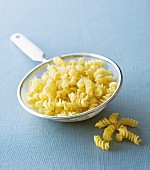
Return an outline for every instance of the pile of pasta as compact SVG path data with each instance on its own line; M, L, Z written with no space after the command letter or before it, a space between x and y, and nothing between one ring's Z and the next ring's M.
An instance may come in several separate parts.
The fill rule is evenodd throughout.
M41 78L34 77L29 83L28 87L28 91L26 99L27 103L35 110L42 114L53 116L70 116L75 115L94 108L103 103L110 98L115 91L117 87L117 83L115 81L115 77L113 77L111 71L104 68L105 64L100 60L85 60L81 58L77 60L71 60L66 62L59 57L55 57L53 60L53 65L47 65L47 71L42 74Z
M103 135L103 139L99 136L94 136L94 141L97 147L99 147L105 150L109 150L109 142L113 141L112 140L112 136L113 134L117 129L118 133L116 135L116 140L119 142L123 141L123 139L127 139L134 143L134 144L139 145L142 141L142 140L138 138L140 137L136 135L128 130L126 126L135 127L138 125L138 121L131 119L127 118L123 118L119 120L117 120L119 113L112 113L109 118L104 118L95 124L95 127L102 128L107 127L104 130Z

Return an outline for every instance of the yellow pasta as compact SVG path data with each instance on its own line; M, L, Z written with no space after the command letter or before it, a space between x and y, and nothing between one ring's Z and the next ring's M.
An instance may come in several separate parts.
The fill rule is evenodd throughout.
M104 140L109 142L112 141L112 136L115 130L115 126L113 125L109 125L108 127L104 129L103 138Z
M108 117L110 118L108 118L111 123L117 123L117 119L119 115L119 113L113 113Z
M122 124L119 122L117 122L112 125L114 125L116 130L118 130Z
M119 134L116 138L116 140L120 141L118 140L120 136L120 139L122 135L122 138L127 139L136 144L139 145L142 141L142 140L138 138L140 137L131 132L127 130L128 129L124 126L122 126L117 130L119 130Z
M99 105L99 101L95 98L97 97L93 97L89 99L90 106L89 110L90 110L98 106Z
M102 96L100 100L100 102L104 103L106 101L111 97L111 94L107 94L103 96Z
M117 83L116 82L112 82L109 84L109 88L107 90L108 95L109 94L113 94L117 88Z
M61 66L67 64L59 57L54 57L53 61L55 65L56 64L57 66Z
M119 143L120 142L123 140L123 136L119 133L117 134L116 135L116 139Z
M112 140L112 136L113 134L116 130L120 132L117 134L116 135L116 140L119 142L123 141L123 139L127 139L136 144L137 145L139 145L142 141L142 140L138 138L140 137L131 132L127 130L127 127L123 125L127 125L132 127L136 127L138 123L138 121L132 119L126 118L122 118L122 119L118 121L117 118L118 120L119 113L113 113L108 117L110 118L103 118L103 119L98 121L95 125L95 127L101 128L106 127L104 130L103 135L103 139L98 136L94 136L94 140L96 144L96 146L101 147L103 149L108 150L109 148L109 142L113 141Z
M119 120L120 123L124 125L127 125L132 127L136 127L138 125L138 121L132 119L126 118L121 118L123 119Z
M102 140L100 136L94 136L94 141L97 147L99 147L105 150L109 150L109 142Z
M103 119L96 123L95 126L95 127L102 128L107 126L111 124L111 123L107 118L103 118Z
M47 65L47 71L42 74L41 78L34 77L29 83L28 87L28 91L26 100L29 105L34 109L38 111L42 114L53 116L71 116L86 111L90 110L94 108L108 100L113 94L117 88L117 84L115 81L115 77L112 76L111 71L106 70L104 67L104 63L100 60L84 60L82 57L78 60L73 60L66 62L59 57L55 57L53 60L54 65Z

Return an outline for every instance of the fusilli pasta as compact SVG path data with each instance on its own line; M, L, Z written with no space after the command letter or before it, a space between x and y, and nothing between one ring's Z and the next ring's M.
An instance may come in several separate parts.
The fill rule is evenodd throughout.
M105 150L109 150L109 142L102 140L100 136L94 136L94 141L97 147L99 147Z
M47 71L42 74L41 78L34 77L34 78L30 80L28 87L28 91L26 99L27 103L34 109L40 113L52 116L69 116L77 114L94 108L103 103L111 97L117 88L117 84L114 77L112 75L111 71L106 70L104 67L104 63L100 60L84 60L82 57L78 60L73 60L66 62L59 57L55 57L53 60L54 65L47 65Z
M121 136L126 139L127 139L136 144L139 145L142 141L143 140L139 139L139 136L138 136L133 133L129 131L128 131L126 127L122 125L118 130L119 131L119 135L115 138L119 141L118 138L119 140L119 136L121 139Z
M113 125L109 125L108 127L104 129L103 138L104 140L109 142L112 141L112 136L115 130L115 126Z
M132 119L126 118L121 118L123 119L119 120L120 123L124 125L127 125L132 127L136 127L138 125L138 121Z
M117 123L117 119L119 115L119 113L113 113L108 117L110 118L108 118L111 123Z
M139 145L142 141L142 140L138 138L140 137L131 132L127 130L127 127L123 125L127 125L132 127L136 127L138 123L138 121L132 119L126 118L124 118L118 121L117 118L118 120L119 113L112 113L107 120L107 118L104 118L95 124L95 127L101 128L106 127L104 130L103 135L103 139L100 138L100 136L94 136L94 140L96 144L96 146L101 147L103 149L105 149L105 144L107 145L107 149L109 149L108 145L109 144L105 142L111 142L112 140L112 136L115 131L116 130L120 132L117 134L116 135L116 140L120 142L124 139L127 139L136 144Z
M103 119L96 123L95 126L95 127L102 128L107 126L111 124L111 123L107 118L103 118Z

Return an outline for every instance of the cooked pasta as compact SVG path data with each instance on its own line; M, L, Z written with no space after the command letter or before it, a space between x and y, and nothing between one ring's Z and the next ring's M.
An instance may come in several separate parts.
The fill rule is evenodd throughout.
M138 121L131 119L127 118L123 118L120 120L119 121L121 124L133 127L136 127L138 125Z
M113 77L111 71L104 69L105 64L100 60L84 60L82 57L78 60L73 60L66 62L59 57L55 57L53 60L54 65L47 65L47 71L39 78L35 77L30 80L28 87L28 91L26 100L29 105L34 109L40 113L52 116L71 116L86 111L90 110L100 105L109 99L113 94L117 88L117 84L115 81L115 77Z
M109 142L102 140L100 136L94 136L94 141L97 147L99 147L105 150L109 150Z
M112 136L115 130L115 126L113 125L109 125L108 127L104 129L103 138L104 140L109 142L112 141Z
M143 140L139 139L139 136L138 136L133 133L129 131L128 131L126 127L122 125L119 129L118 128L120 138L121 136L125 139L127 139L136 144L139 145L142 141ZM118 135L116 138L119 142L118 138L119 138Z

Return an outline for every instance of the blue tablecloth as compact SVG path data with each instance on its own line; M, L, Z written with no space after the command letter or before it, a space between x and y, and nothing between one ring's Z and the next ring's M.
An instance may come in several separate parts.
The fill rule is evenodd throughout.
M150 169L150 108L149 110L150 93L150 9L149 11L150 1L146 0L84 0L38 0L34 1L26 0L6 0L0 2L0 99L0 170L11 169L17 170L28 169L79 169L83 170L94 169L137 169L142 170ZM33 62L12 44L9 39L10 35L17 32L21 32L27 36L41 48L45 51L47 59L57 55L78 52L88 52L100 54L110 58L117 62L123 71L124 79L123 88L115 100L109 104L105 110L95 117L86 121L75 123L60 123L36 117L30 114L19 105L16 94L17 87L21 79L27 72L38 64L38 62ZM121 117L129 117L139 121L138 128L131 130L141 137L143 141L141 145L137 146L130 142L126 141L118 143L114 140L110 145L111 151L104 151L96 147L93 141L94 134L98 134L102 135L102 131L93 127L98 120L111 114L113 112L119 112Z

